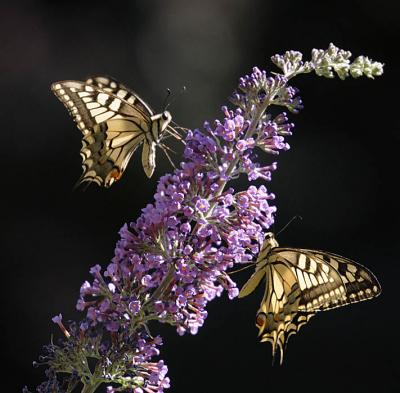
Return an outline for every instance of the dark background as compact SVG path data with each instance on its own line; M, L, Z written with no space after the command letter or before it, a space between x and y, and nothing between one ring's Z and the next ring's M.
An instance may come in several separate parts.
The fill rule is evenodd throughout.
M139 92L157 110L161 109L167 86L177 93L184 84L188 90L170 108L176 122L189 128L200 127L204 121L222 117L219 110L235 87L239 77L256 65L274 71L269 56L291 49L300 50L308 56L312 48L327 48L330 41L356 55L363 54L386 64L384 76L372 81L365 78L343 81L307 75L292 81L300 89L306 110L290 119L296 123L295 134L290 139L292 150L279 156L279 167L267 189L277 194L276 232L296 213L304 217L278 236L282 245L323 249L350 257L369 267L379 277L384 293L375 300L320 314L290 340L283 367L271 366L271 346L257 342L254 318L262 293L241 300L229 301L225 295L208 306L209 317L197 336L178 337L173 328L152 326L166 338L161 357L169 364L172 392L339 392L399 392L400 383L398 293L399 284L398 229L398 181L399 131L397 91L399 10L395 1L361 1L335 2L297 1L112 1L104 5L98 1L6 1L1 3L0 38L0 87L1 151L2 295L1 350L3 361L1 391L16 392L26 383L32 388L43 379L43 370L30 367L51 334L60 335L50 318L61 311L65 319L81 317L74 309L81 283L89 277L88 268L95 264L108 265L122 224L137 217L144 206L152 200L158 176L172 169L160 153L154 178L146 180L136 153L121 181L107 190L93 186L73 191L72 187L80 174L80 134L64 108L48 89L51 82L64 79L82 79L92 74L111 74ZM250 272L244 272L237 280L242 284Z

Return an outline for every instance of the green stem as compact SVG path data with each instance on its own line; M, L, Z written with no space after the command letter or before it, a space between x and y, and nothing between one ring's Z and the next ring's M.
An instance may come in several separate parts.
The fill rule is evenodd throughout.
M150 299L150 301L155 300L161 296L165 290L172 282L174 278L174 274L175 270L174 264L172 263L167 274L165 278L158 288L154 291Z

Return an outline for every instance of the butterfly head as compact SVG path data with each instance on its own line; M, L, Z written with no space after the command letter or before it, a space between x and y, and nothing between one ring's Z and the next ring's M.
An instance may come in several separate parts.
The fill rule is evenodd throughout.
M265 235L264 239L263 248L268 247L271 249L275 247L278 247L279 245L276 239L274 234L271 232L267 232Z
M156 126L156 130L155 134L153 131L153 136L154 138L157 143L159 142L161 138L160 138L164 131L165 131L172 119L172 117L169 111L165 110L163 112L152 116L153 128L155 124Z
M171 116L170 112L165 110L161 115L160 122L160 133L162 133L166 128L171 121L172 120L172 116Z

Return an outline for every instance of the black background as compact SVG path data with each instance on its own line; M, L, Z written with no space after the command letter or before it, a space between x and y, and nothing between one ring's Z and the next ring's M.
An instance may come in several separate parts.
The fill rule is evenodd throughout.
M356 55L363 54L385 63L385 75L373 81L363 78L345 81L321 79L311 74L292 81L300 90L306 109L290 119L296 123L295 134L289 141L293 149L279 156L279 167L267 189L277 194L276 232L296 213L304 217L279 235L280 244L329 250L354 259L369 267L381 281L384 293L375 300L318 315L289 342L283 367L271 366L270 345L257 343L254 319L261 293L242 300L229 301L225 295L208 306L209 317L197 336L178 337L171 327L153 325L153 333L160 332L166 341L161 354L169 366L173 392L321 392L399 392L400 383L398 295L399 282L398 231L398 161L399 131L397 91L399 11L395 1L316 2L312 1L113 1L103 4L98 1L2 1L0 27L0 85L1 151L2 295L1 350L3 361L1 391L16 392L26 383L32 388L43 379L43 370L30 367L52 332L59 336L58 328L49 319L61 311L66 319L81 317L74 307L82 281L89 279L88 268L97 263L106 266L111 259L121 224L134 219L152 198L158 176L172 169L160 153L154 178L147 181L136 154L121 181L108 190L93 186L75 191L71 189L80 174L80 134L64 108L48 89L51 82L64 79L83 79L92 73L113 75L140 93L157 110L161 109L167 86L177 93L184 84L188 90L170 108L176 122L189 128L200 127L204 121L222 117L219 110L237 84L238 78L256 65L274 71L269 56L294 48L308 55L313 47L326 48L330 41ZM237 280L242 284L250 272L244 272Z

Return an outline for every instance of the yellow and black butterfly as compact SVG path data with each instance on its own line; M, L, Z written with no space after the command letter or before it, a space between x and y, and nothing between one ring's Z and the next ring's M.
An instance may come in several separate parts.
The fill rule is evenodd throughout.
M84 82L71 80L55 82L50 86L53 92L65 106L83 134L81 153L83 164L83 174L78 182L94 182L101 186L109 187L121 177L132 155L139 146L143 143L142 158L142 164L146 175L150 178L155 170L155 162L156 146L159 145L169 157L165 150L167 147L161 143L165 132L179 139L179 134L169 125L171 121L171 114L167 111L157 114L133 91L111 77L97 76L88 79Z
M323 311L372 298L378 296L382 290L375 276L368 269L349 259L328 252L304 249L279 247L273 233L267 233L256 263L256 268L254 273L242 288L239 294L240 298L248 295L255 290L264 277L266 281L266 289L260 307L256 315L256 324L261 342L268 342L272 344L273 356L275 356L279 347L280 361L282 365L284 349L290 336L297 333L302 325L306 324L318 311Z

